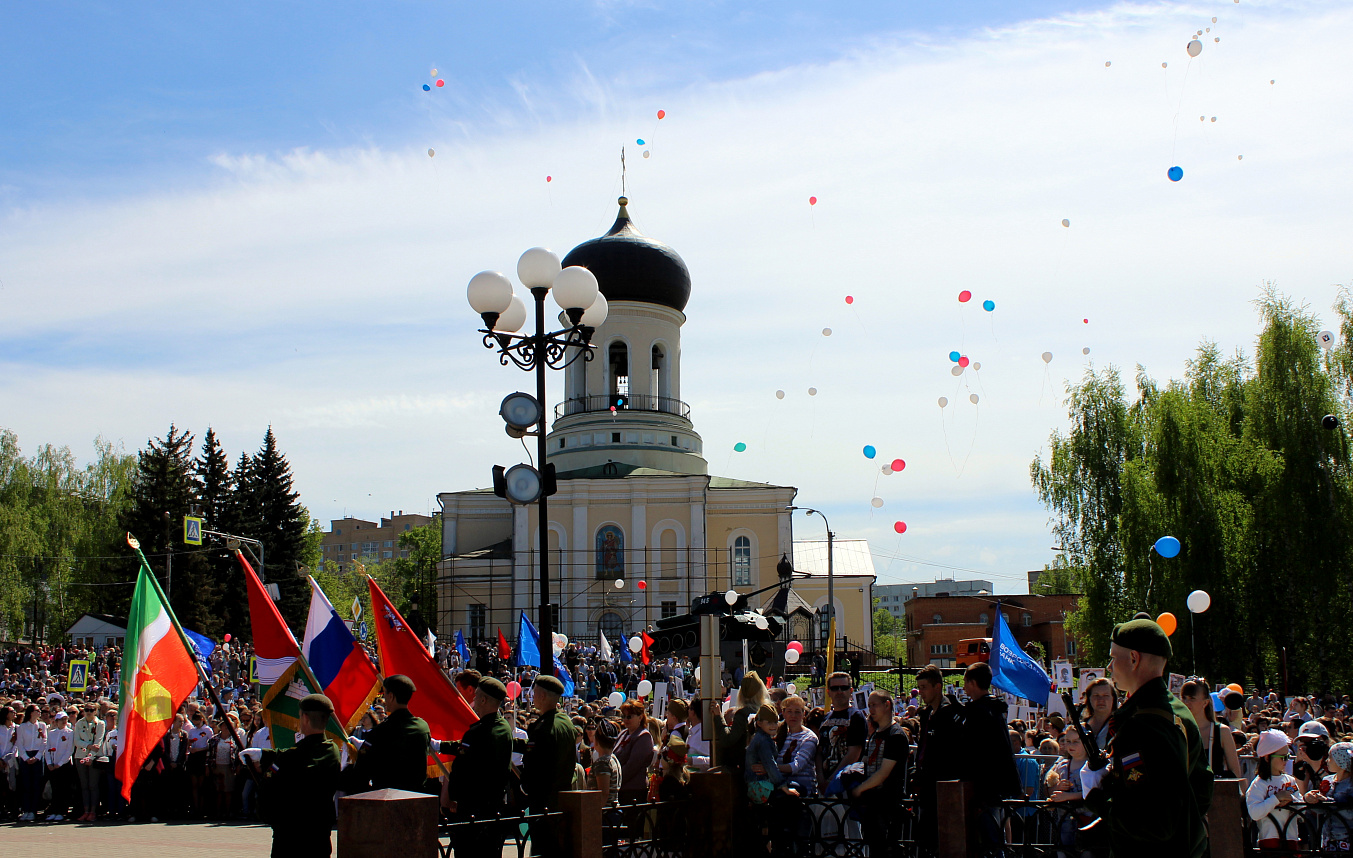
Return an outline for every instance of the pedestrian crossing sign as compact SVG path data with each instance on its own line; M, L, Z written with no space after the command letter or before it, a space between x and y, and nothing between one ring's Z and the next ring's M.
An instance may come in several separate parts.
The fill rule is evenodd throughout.
M90 664L90 660L72 660L69 665L67 692L83 692L87 690L88 684L88 672Z
M258 684L259 682L257 667L257 661L256 657L251 655L249 659L249 682L252 684Z
M184 516L184 542L187 544L200 546L202 543L202 527L203 521L201 517Z

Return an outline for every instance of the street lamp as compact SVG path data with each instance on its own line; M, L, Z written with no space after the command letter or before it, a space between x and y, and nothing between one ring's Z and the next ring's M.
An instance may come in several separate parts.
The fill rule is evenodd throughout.
M527 321L526 303L514 293L512 282L500 272L485 271L475 275L468 284L467 299L473 310L481 316L484 347L498 350L500 363L535 372L536 396L520 393L510 394L499 409L509 435L520 438L533 433L537 439L539 469L525 463L506 469L494 466L495 492L518 506L537 505L542 547L539 554L541 674L554 674L553 659L545 655L552 650L553 628L550 601L547 497L555 491L553 465L547 464L545 368L563 369L577 359L592 360L594 351L590 338L605 320L608 308L594 275L580 265L562 268L557 254L538 246L523 253L517 264L518 278L531 293L535 307L535 334L517 334ZM569 326L547 334L545 328L545 298L551 291Z
M829 637L827 657L827 676L834 672L834 655L836 639L836 621L834 597L833 558L833 544L834 534L831 530L828 520L824 513L815 509L790 506L785 509L790 511L803 509L808 516L816 514L823 519L827 535L828 581L828 599Z

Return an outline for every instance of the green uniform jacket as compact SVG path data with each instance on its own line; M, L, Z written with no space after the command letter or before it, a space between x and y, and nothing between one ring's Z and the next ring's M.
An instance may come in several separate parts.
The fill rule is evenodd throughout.
M459 750L451 771L449 785L449 798L457 803L457 815L462 816L472 815L477 818L496 816L504 812L510 772L513 741L512 729L502 715L496 712L485 716L467 729L459 743Z
M555 807L558 792L570 789L574 778L576 759L576 731L570 718L557 709L538 718L527 727L528 738L525 743L517 742L523 754L522 775L522 786L532 810L537 811Z
M1106 820L1112 854L1118 858L1201 858L1207 851L1206 813L1211 801L1213 780L1201 743L1198 728L1189 710L1169 692L1163 679L1156 677L1139 688L1112 716L1107 752L1114 767L1098 789L1087 795L1087 803Z
M345 787L345 791L352 793L388 788L424 793L427 779L427 757L429 753L430 733L426 722L405 709L399 709L389 715L386 720L376 726L365 735L363 745Z
M291 748L279 751L263 750L260 766L265 777L263 799L265 814L273 829L275 845L281 846L286 841L300 841L297 847L305 854L329 854L330 832L335 820L334 795L339 788L340 756L338 749L321 734L304 737Z

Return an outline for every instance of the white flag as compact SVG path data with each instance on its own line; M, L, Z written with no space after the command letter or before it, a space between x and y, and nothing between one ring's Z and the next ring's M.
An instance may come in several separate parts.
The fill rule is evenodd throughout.
M609 661L613 660L613 654L608 641L603 632L599 631L600 640L599 651L601 656L604 660Z
M430 657L436 658L436 651L435 647L437 638L429 626L424 641L427 647Z

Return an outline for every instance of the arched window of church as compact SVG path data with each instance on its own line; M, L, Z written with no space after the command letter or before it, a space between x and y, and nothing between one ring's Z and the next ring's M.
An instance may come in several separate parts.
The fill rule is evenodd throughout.
M652 349L651 360L651 375L650 392L655 399L651 406L653 410L659 410L659 405L656 398L669 396L666 361L662 348L655 344Z
M734 540L732 561L733 581L733 587L750 586L752 582L751 555L751 543L749 538L745 536L739 536Z
M677 577L678 560L677 535L675 531L669 529L663 531L660 537L660 556L659 560L661 577Z
M630 392L629 376L628 353L625 343L617 341L611 344L608 355L608 359L610 382L610 394L614 397L628 397Z
M622 617L618 614L613 612L606 612L599 619L599 629L606 637L613 649L618 645L625 646L623 623Z
M599 580L612 580L624 577L624 533L615 525L606 525L597 531L595 539L595 577Z

